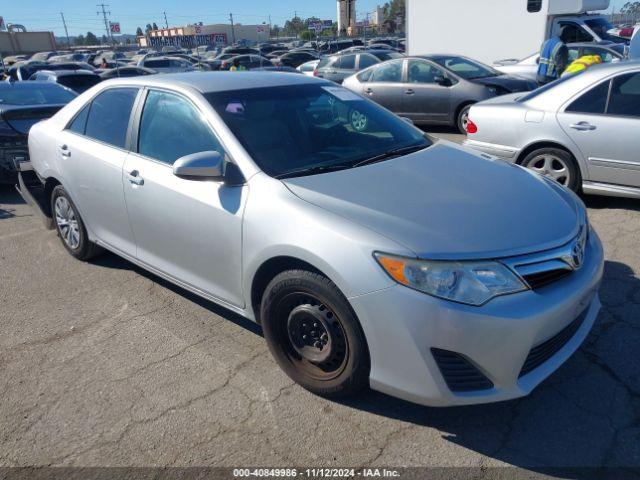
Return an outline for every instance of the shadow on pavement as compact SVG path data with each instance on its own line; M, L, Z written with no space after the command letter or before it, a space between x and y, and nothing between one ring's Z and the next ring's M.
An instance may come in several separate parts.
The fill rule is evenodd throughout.
M597 209L619 209L640 211L640 200L620 197L614 197L590 195L582 195L582 198L588 208Z

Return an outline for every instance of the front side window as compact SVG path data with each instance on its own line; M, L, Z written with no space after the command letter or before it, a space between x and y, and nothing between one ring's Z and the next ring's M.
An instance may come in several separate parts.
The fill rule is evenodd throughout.
M591 89L572 102L566 110L566 112L579 113L604 114L606 107L609 90L610 81L606 81Z
M592 42L593 40L592 36L588 33L579 25L575 23L571 22L561 22L560 25L565 28L563 29L568 33L564 34L567 36L566 43L571 43Z
M408 83L435 84L438 77L443 77L445 76L444 72L427 62L418 60L409 60L408 77Z
M432 59L438 64L448 69L463 78L469 80L492 77L499 75L501 73L490 67L463 57L451 56L449 57L439 57Z
M92 101L89 112L86 125L85 135L89 137L119 148L125 148L127 131L132 108L138 91L136 88L116 88L107 90L100 94Z
M613 80L607 114L612 115L640 118L640 72L622 75L617 77Z
M275 177L307 175L333 169L353 168L362 161L404 148L425 148L431 144L421 131L403 121L385 109L340 86L328 84L305 84L209 93L205 96L252 158L265 173Z
M362 69L367 68L380 62L379 61L378 59L372 55L366 54L361 54L360 57L359 64L359 68Z
M338 68L344 69L351 70L355 69L355 65L356 55L346 55L341 58L340 63L340 67Z
M403 60L397 60L384 63L373 69L372 75L369 80L370 82L391 83L402 83L402 78Z
M139 128L138 143L138 152L142 155L170 165L183 156L206 151L218 151L222 156L224 153L221 144L213 133L202 114L188 101L179 95L157 91L150 91L146 99Z

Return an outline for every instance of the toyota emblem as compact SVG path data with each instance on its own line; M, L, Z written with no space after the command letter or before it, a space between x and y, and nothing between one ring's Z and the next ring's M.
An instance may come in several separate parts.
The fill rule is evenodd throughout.
M574 245L571 253L573 265L576 269L581 267L583 263L585 253L584 248L582 244L579 239Z

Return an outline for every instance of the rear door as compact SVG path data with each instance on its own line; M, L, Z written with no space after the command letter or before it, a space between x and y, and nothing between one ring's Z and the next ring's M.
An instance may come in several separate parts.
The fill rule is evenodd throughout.
M132 109L139 91L137 88L111 88L102 92L89 104L82 109L60 135L57 153L63 166L65 187L70 193L89 229L102 241L112 248L130 255L135 255L135 244L127 216L123 193L122 169L128 153L128 131Z
M247 186L227 186L223 181L181 178L173 175L173 163L180 157L194 153L215 150L225 157L225 149L200 110L190 99L176 93L160 90L149 90L140 115L139 128L132 152L128 158L124 170L124 190L128 213L137 244L137 258L151 267L207 294L237 306L243 306L241 283L241 239L242 217L247 191Z
M403 98L405 87L403 83L405 64L405 59L399 59L379 64L379 65L372 68L372 71L366 83L363 83L363 89L362 93L386 108L395 113L402 113L403 105Z
M564 131L580 149L588 163L588 177L584 180L627 186L640 187L640 105L640 71L620 74L591 88L574 100L557 117Z
M404 115L416 122L441 123L448 123L450 119L451 87L442 85L436 80L448 77L444 70L425 60L408 59L407 81L404 86L402 98L403 105L402 110Z

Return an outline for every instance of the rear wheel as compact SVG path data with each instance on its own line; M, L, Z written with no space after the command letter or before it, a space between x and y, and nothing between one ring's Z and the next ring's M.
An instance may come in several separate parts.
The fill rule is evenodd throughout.
M82 260L88 260L100 252L100 248L89 240L85 226L76 208L64 188L60 184L53 189L51 197L51 210L55 227L63 245L70 254L76 258Z
M527 155L521 163L521 165L540 174L548 177L556 181L562 185L574 191L578 191L580 187L580 173L571 154L564 150L556 148L542 148L534 151Z
M295 381L305 388L319 395L331 397L344 396L354 394L368 385L370 364L367 344L361 328L347 301L335 284L322 275L302 270L291 270L279 274L268 285L263 296L261 307L261 317L264 334L271 352L282 369Z

